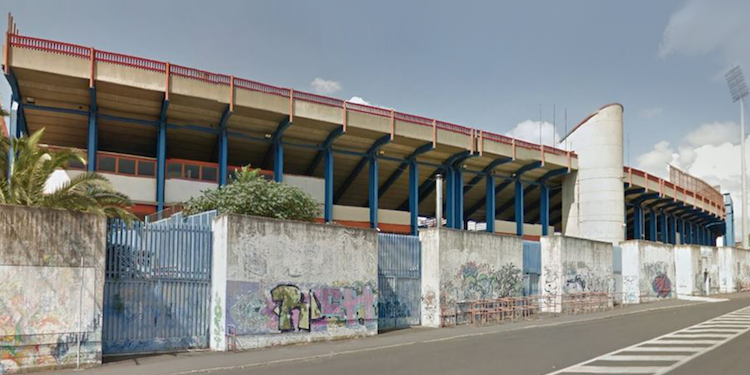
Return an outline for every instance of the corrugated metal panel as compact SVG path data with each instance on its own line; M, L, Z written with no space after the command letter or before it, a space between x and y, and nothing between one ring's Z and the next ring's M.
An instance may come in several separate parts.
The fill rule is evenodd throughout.
M125 354L208 347L212 233L209 226L183 223L162 223L158 225L146 225L142 223L125 224L119 221L108 222L104 301L103 354Z
M406 327L420 324L421 295L421 244L417 236L389 234L378 234L378 276L379 280L378 313L379 317L378 324L379 329L386 329Z
M541 246L540 242L532 241L523 241L523 270L524 274L532 274L541 275Z

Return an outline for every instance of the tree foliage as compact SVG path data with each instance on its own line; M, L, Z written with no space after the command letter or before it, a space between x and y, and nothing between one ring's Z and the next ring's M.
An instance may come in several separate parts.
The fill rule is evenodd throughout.
M51 208L60 208L75 211L89 212L109 217L130 220L136 218L127 208L132 205L128 197L116 191L105 177L94 172L84 172L73 177L53 190L45 192L46 183L56 170L65 168L69 162L78 161L85 164L86 160L81 151L69 149L51 151L39 144L45 129L42 129L29 136L11 140L7 136L0 137L0 204L18 205ZM11 151L14 158L10 159Z
M222 213L232 213L268 217L278 219L312 221L321 214L316 200L307 193L296 187L285 184L267 180L255 170L244 167L237 172L235 180L230 184L218 188L203 191L201 196L192 198L184 203L184 210L187 215L213 210L217 210Z

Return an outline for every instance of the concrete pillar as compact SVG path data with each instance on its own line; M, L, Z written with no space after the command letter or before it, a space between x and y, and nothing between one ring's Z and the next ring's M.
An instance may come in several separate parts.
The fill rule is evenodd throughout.
M624 220L623 153L623 106L619 104L612 104L604 107L575 128L567 138L567 142L578 155L578 171L568 174L563 185L563 234L569 236L618 243L625 239L623 228Z

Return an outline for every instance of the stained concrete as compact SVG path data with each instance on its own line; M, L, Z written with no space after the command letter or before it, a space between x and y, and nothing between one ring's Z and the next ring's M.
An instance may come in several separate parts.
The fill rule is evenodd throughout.
M212 290L211 348L217 350L236 347L244 349L295 343L366 336L377 334L377 299L378 287L377 264L377 231L302 222L286 221L239 215L224 215L214 219L214 234Z
M104 218L90 214L62 210L0 205L0 279L2 283L0 290L0 334L3 340L0 346L0 373L23 370L74 366L78 359L78 341L81 340L80 359L83 365L101 363L102 313L106 239L106 222Z
M631 240L620 243L622 254L623 302L631 304L651 301L655 299L662 299L675 298L677 295L675 283L677 279L675 257L675 246L667 244L638 240Z
M442 228L420 229L420 240L422 244L422 325L428 327L439 327L441 323L441 315L444 311L448 312L456 310L456 304L461 302L521 295L522 289L523 241L520 237L499 235L482 232L474 232Z

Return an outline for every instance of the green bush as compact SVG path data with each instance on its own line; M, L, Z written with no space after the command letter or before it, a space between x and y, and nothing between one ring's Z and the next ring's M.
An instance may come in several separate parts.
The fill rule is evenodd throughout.
M244 167L237 172L235 180L230 184L218 188L203 191L201 196L192 198L184 203L184 213L189 215L212 210L217 210L221 213L232 213L268 217L278 219L312 221L321 214L317 202L312 196L298 188L289 185L267 180L255 170Z

